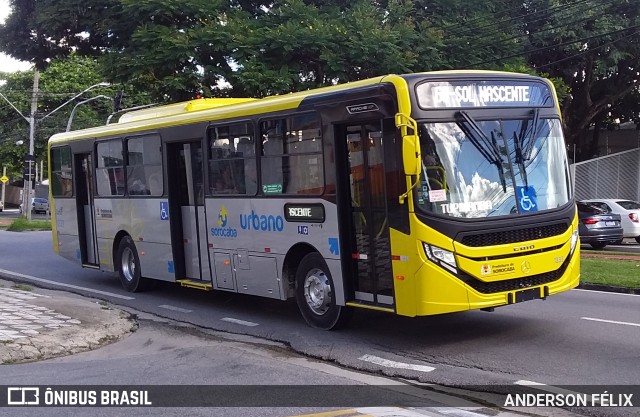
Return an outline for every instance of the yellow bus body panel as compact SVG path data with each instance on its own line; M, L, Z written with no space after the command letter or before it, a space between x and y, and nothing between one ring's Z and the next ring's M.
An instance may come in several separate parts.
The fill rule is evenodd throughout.
M463 246L449 238L425 225L412 214L411 219L412 235L407 235L391 229L392 254L404 257L405 261L394 261L393 265L397 314L408 316L422 316L501 306L509 304L509 294L515 295L516 290L486 294L478 292L445 269L429 260L425 253L423 242L455 252L459 271L463 271L481 281L492 282L529 276L557 270L570 254L571 237L573 230L577 230L577 216L564 234L553 237L506 245L499 245L481 248L471 248ZM580 274L579 243L578 243L563 275L557 280L542 285L526 288L539 288L541 298L544 294L544 287L548 288L548 294L553 295L576 287L579 283ZM522 255L514 254L513 248L532 246L538 249L547 249L541 253L526 252ZM498 273L482 274L484 264L488 264L497 269ZM504 258L488 261L472 260L464 256ZM509 267L503 265L513 265L513 270Z

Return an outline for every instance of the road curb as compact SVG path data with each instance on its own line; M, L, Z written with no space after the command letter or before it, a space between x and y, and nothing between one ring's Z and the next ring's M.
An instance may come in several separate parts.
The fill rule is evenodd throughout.
M30 289L20 287L2 279L0 283L0 339L0 366L8 364L30 362L70 355L99 348L122 339L137 329L137 322L132 314L112 307L108 303L60 291L55 291L34 287Z
M636 288L631 288L617 287L605 285L581 283L578 287L580 289L599 291L608 292L628 294L640 295L640 289Z

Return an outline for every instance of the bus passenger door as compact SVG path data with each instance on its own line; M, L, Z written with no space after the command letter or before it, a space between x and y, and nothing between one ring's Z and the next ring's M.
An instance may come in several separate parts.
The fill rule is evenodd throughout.
M175 271L177 279L185 279L211 281L207 244L204 198L203 155L201 142L193 142L168 144L167 156L168 160L169 192L169 208Z
M95 212L94 203L95 187L93 163L91 152L90 153L75 154L74 173L75 182L78 232L80 247L80 258L82 264L88 266L97 266L99 262L97 251L97 246L95 222Z
M342 176L339 171L338 178L344 178L339 195L345 196L339 200L342 221L341 228L341 239L343 243L343 266L346 266L344 278L350 279L352 295L356 302L390 308L394 306L393 280L391 261L385 166L382 121L363 124L338 126L336 131L337 151L344 156L346 163L338 164L347 170Z

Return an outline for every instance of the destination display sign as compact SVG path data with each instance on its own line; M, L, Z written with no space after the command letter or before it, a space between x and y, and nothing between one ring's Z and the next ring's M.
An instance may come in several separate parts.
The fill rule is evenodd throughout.
M510 80L472 81L463 81L435 82L428 82L421 84L416 87L417 96L420 107L428 109L437 108L500 107L551 107L553 103L551 92L547 85L540 82Z
M311 204L297 204L287 203L284 207L285 219L289 222L299 222L322 223L325 219L325 214L324 207L321 203Z

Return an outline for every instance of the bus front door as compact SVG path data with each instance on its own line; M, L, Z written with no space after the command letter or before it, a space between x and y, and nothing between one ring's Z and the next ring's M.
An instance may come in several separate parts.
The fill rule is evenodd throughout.
M95 194L93 174L93 162L91 153L84 153L82 154L75 154L75 170L74 177L76 180L75 186L76 192L76 199L78 232L80 247L80 260L83 265L88 266L97 267L99 263L97 251L97 243L96 236L94 198Z
M345 244L343 252L343 264L347 267L345 276L351 276L352 296L356 302L390 308L394 308L393 280L390 247L385 168L382 122L341 126L337 137L342 141L340 148L345 153L347 174L341 188L346 191L340 194L346 196L341 204L344 222L349 224L341 238Z
M167 144L167 149L169 185L169 210L170 216L175 272L177 279L187 279L201 281L211 281L211 274L208 255L205 216L204 195L203 156L201 142L192 142Z

